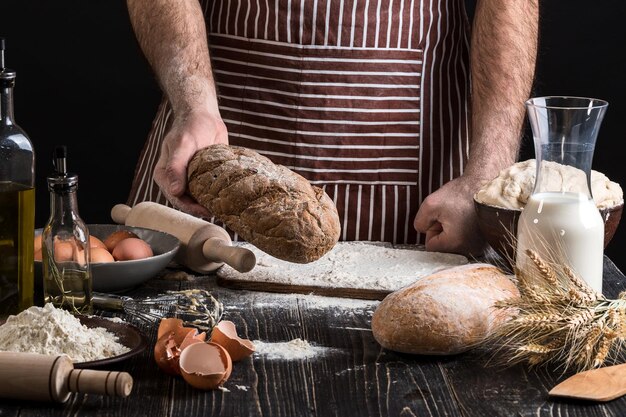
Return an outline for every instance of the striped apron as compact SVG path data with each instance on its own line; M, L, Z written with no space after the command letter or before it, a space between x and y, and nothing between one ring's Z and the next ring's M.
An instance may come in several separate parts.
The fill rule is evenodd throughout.
M288 167L324 189L336 204L342 224L341 239L417 243L420 239L413 227L413 220L420 204L427 195L462 173L468 152L469 122L469 26L462 0L201 0L207 24L213 69L218 91L221 115L228 128L230 143L254 149L277 163ZM128 205L147 200L168 204L152 178L162 139L174 118L168 102L163 99L138 162Z

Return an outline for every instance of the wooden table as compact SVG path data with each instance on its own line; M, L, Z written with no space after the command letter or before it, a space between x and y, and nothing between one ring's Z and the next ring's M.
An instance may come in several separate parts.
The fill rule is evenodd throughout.
M134 377L132 396L125 399L75 394L66 404L36 403L0 400L1 417L58 416L233 416L477 416L626 416L626 397L603 404L548 399L547 391L565 377L545 370L531 371L522 366L504 369L486 366L487 356L476 351L452 357L425 357L400 354L382 349L375 341L370 330L370 320L378 302L356 301L326 297L248 292L224 289L216 286L214 277L191 277L187 280L153 279L128 294L134 297L153 296L166 290L198 288L208 289L225 304L224 318L233 321L242 337L267 342L284 342L300 338L321 349L317 356L303 360L273 359L257 354L233 365L233 371L223 390L199 391L189 386L179 377L168 376L158 369L152 357L152 346L141 354L107 369L127 371ZM625 288L624 275L605 257L604 282L606 296L615 297ZM142 326L152 345L156 336L156 326Z

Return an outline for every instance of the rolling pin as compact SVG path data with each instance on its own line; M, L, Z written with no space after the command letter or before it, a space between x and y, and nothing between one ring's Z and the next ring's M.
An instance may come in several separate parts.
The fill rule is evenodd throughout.
M240 272L247 272L253 269L256 264L256 258L253 252L248 249L231 245L232 241L228 233L221 227L173 208L160 204L148 201L139 203L132 207L122 204L115 205L111 211L111 218L117 223L130 226L147 228L168 233L178 238L181 242L181 246L175 258L178 262L197 272L202 273L212 272L220 267L225 263Z
M32 353L0 352L0 398L63 402L67 401L72 393L87 393L123 397L127 397L132 390L133 380L130 374L125 372L103 371L83 369L74 369L73 361L66 355L55 356Z

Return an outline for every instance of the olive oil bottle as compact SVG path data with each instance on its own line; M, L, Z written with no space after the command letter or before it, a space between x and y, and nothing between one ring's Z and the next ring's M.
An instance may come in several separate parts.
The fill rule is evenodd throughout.
M35 211L34 166L35 162L33 146L27 134L15 123L13 104L13 88L15 84L16 73L5 67L4 60L5 40L0 37L0 317L20 312L34 304L34 235Z

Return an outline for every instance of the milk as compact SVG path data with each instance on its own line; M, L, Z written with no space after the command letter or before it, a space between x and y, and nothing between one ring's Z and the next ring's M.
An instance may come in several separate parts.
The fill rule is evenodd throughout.
M518 225L517 258L517 267L523 267L524 263L531 262L523 252L527 249L533 249L539 254L541 258L549 262L567 263L590 287L601 293L602 289L603 256L604 244L604 222L593 200L582 194L577 193L544 192L531 195L520 216Z

